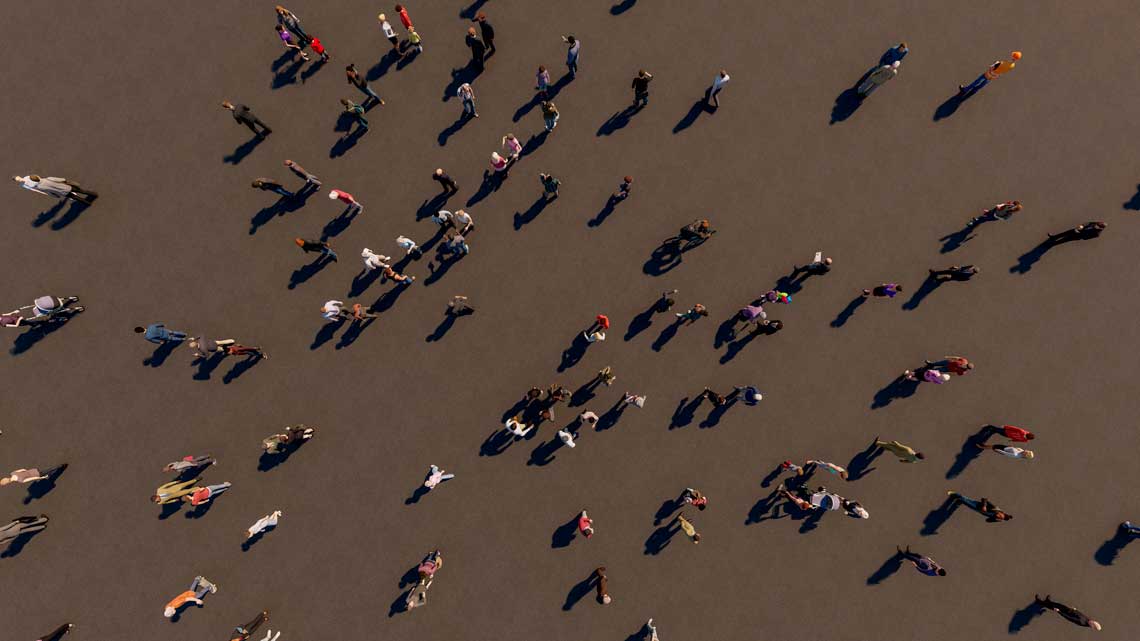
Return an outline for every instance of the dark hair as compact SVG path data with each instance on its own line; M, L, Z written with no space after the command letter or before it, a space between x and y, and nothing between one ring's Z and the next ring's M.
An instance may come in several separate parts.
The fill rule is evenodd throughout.
M404 10L404 7L400 4L396 4L394 8L394 10L399 11L397 12Z
M945 576L947 575L947 571L943 568L939 568L936 573L940 576Z
M921 459L925 459L925 455L921 452L917 452L916 455L917 458L921 460Z
M628 183L632 183L633 181L633 177L628 175L624 176L624 182Z
M546 71L546 69L544 65L539 65L539 68L538 68L540 72Z
M147 330L144 328L140 326L136 326L134 329L135 334L136 333L143 333Z
M355 71L355 65L350 63L345 67L346 71Z
M284 31L284 26L279 24L275 26L275 29L278 31Z

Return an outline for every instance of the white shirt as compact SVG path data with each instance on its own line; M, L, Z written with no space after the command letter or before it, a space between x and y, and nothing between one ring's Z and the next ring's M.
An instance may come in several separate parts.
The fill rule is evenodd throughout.
M472 224L473 220L471 216L464 211L460 210L453 215L456 220L464 226Z
M410 250L416 246L416 243L410 239L404 236L398 236L397 240L397 244L402 248Z
M994 450L995 452L1013 458L1024 458L1023 453L1026 451L1022 448L1011 446L1005 446Z
M362 253L365 267L370 270L379 269L388 267L386 261L391 260L391 258L386 256L380 255L373 252L369 249L365 248Z
M510 433L516 436L524 436L530 429L523 429L527 426L511 418L506 423L506 427Z
M436 215L432 216L432 220L438 224L442 225L450 221L453 216L452 213L446 210L440 210Z
M248 529L249 536L251 537L264 530L270 527L275 527L278 523L278 518L281 514L280 510L275 512L260 519Z
M396 34L389 22L385 20L381 23L381 27L384 33L387 38L391 38L396 36Z
M559 430L557 434L560 440L568 447L572 448L576 446L571 433L565 430Z
M342 310L343 301L330 300L325 303L322 309L323 317L330 319L336 319Z
M714 91L721 89L730 80L730 76L726 74L722 76L721 74L717 74L712 87Z

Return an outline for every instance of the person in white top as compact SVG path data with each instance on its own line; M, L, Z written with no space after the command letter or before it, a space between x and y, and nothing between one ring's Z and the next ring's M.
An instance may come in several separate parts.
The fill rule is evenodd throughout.
M429 490L433 489L441 482L452 479L455 475L451 473L444 473L446 472L434 464L430 466L429 472L423 485Z
M505 426L507 430L517 438L525 437L528 432L533 429L534 426L524 424L519 419L522 417L512 417L506 421Z
M84 189L77 184L60 177L41 177L34 174L26 176L12 176L12 180L18 183L22 188L59 199L70 199L83 204L90 205L99 195L95 192Z
M1034 452L1030 450L1026 450L1022 448L1009 445L994 444L988 448L982 444L977 444L980 449L990 449L997 453L1011 458L1028 460L1034 458Z
M719 103L718 94L729 81L730 77L726 70L722 69L714 79L712 84L706 93L706 105L710 100L713 104L714 108L719 108Z
M464 210L460 209L453 213L453 223L460 235L466 235L474 229L473 222L473 218Z
M560 439L562 443L568 447L573 448L577 445L574 441L572 433L566 430L559 430L557 433L558 438Z
M341 317L343 310L343 301L331 300L325 303L322 308L322 316L329 320L335 320Z
M401 235L397 237L396 241L399 246L405 250L407 255L413 255L418 258L421 254L421 252L418 246L414 241L407 237Z
M588 410L581 413L578 418L580 422L592 426L596 425L599 419L598 414Z
M377 17L381 30L392 45L392 52L398 52L398 48L399 40L392 26L386 19L385 14L381 13Z
M453 214L449 211L445 210L441 210L436 214L431 216L430 219L435 223L441 227L447 227L453 224Z
M388 263L391 259L391 257L377 254L368 248L364 248L361 254L364 261L365 268L369 271L377 269L383 269L389 267Z
M588 334L584 331L583 335L587 341L587 342L591 343L599 341L604 341L606 338L606 334L600 330Z
M270 528L274 528L277 526L279 517L283 514L281 510L276 510L270 514L264 516L247 529L247 539L252 538Z
M649 632L650 636L649 641L659 641L659 639L657 631L656 626L653 625L653 620L651 617L645 625L645 629Z

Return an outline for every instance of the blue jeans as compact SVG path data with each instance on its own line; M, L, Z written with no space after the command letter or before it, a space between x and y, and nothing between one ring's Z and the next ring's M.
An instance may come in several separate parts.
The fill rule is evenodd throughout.
M284 197L292 197L294 194L283 188L278 186L270 190Z
M975 81L964 87L962 92L966 94L974 93L988 84L989 80L983 73Z
M381 97L372 90L368 85L363 85L365 86L358 87L363 93L378 102L382 101Z
M330 256L335 262L337 259L337 255L331 248L327 247L321 247L322 256Z
M575 59L567 61L568 70L571 75L575 75L578 69L578 61L576 57Z
M463 102L463 109L465 114L472 114L472 115L476 113L474 100L464 99Z
M550 131L554 129L560 116L556 115L549 118L544 118L546 131Z

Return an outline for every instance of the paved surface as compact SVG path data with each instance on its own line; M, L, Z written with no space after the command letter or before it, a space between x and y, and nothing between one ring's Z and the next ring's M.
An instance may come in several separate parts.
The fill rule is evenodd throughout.
M1129 383L1138 337L1134 298L1137 197L1135 15L1131 2L910 3L812 4L636 2L615 16L606 2L487 2L500 48L476 83L480 117L438 142L461 108L442 91L467 57L456 3L411 4L427 52L402 68L373 69L388 106L371 110L372 130L348 150L335 129L340 97L360 98L341 76L347 61L370 70L387 47L373 21L377 5L355 1L292 5L334 60L277 74L271 5L210 3L180 10L158 2L94 2L65 11L16 3L5 10L10 65L0 101L0 151L6 171L69 176L104 194L87 212L51 211L51 200L9 186L0 192L8 224L0 246L9 268L1 296L12 307L45 292L82 295L89 311L33 345L17 340L5 361L0 469L70 462L54 490L24 506L21 487L0 492L3 518L46 511L51 526L1 563L0 614L6 639L32 639L66 619L79 623L73 639L214 639L266 607L283 639L625 639L653 615L664 639L996 639L1015 632L1035 640L1071 639L1077 631L1056 616L1026 616L1034 593L1050 593L1087 611L1116 639L1140 625L1131 596L1138 548L1109 543L1117 522L1140 514L1128 477L1135 469L1137 399ZM451 208L475 195L489 154L509 130L526 142L543 127L537 108L512 123L540 62L561 75L566 31L583 39L581 75L557 96L562 123L495 191L469 208L477 223L471 254L432 283L426 257L406 268L420 279L397 297L378 281L354 299L386 309L359 335L321 335L320 304L349 292L363 246L392 254L397 233L427 240L434 228L416 213L437 191L427 175L442 164L463 185ZM628 389L648 394L648 404L540 466L553 426L495 456L480 456L481 445L528 387L559 381L574 391L608 363L619 378L585 405L601 413ZM859 480L830 485L870 509L871 520L762 518L770 490L760 482L781 459L818 457L845 465L877 435L916 444L929 458L909 467L882 455ZM719 323L821 247L837 261L833 273L806 281L790 306L772 310L787 328L733 348L716 344ZM265 346L272 358L251 368L195 369L185 346L158 364L131 327L152 321ZM221 459L205 478L235 484L205 515L160 514L147 500L168 460L205 451ZM367 210L331 239L342 260L288 288L308 259L291 245L294 235L318 236L339 210L325 195L335 186L357 195ZM900 370L950 352L977 362L976 372L872 410L872 401ZM985 422L1021 424L1039 433L1030 463L984 453L948 475L969 435ZM654 555L655 512L687 484L711 496L710 510L693 515L704 541L696 547L677 536ZM912 45L898 78L832 125L835 101L900 37ZM661 277L642 271L657 242L697 216L709 216L721 232ZM326 190L278 217L271 196L247 186L258 175L290 180L283 159L293 158L325 179ZM680 288L679 307L703 301L713 314L664 341L665 316L626 342L626 327L666 288ZM434 546L446 555L426 608L389 617L403 574ZM719 389L754 382L766 400L710 418L707 404L672 429L676 410L706 385ZM320 427L318 437L273 470L258 471L259 439L295 421ZM993 525L962 509L926 537L948 489L990 497L1017 519ZM1016 70L936 121L954 89L1013 48L1026 53ZM948 254L942 241L984 206L1015 197L1027 205L1010 223L988 223ZM1110 223L1104 237L1026 256L1029 272L1010 271L1046 234L1095 218ZM173 624L161 617L162 605L202 573L222 589ZM598 311L616 326L569 370L557 372L562 352ZM909 304L928 267L971 262L984 270L972 283L949 283ZM276 132L250 151L246 132L216 105L223 97L250 105ZM909 544L949 567L949 577L933 580L888 562L896 544ZM629 81L640 66L655 73L650 106L626 122L606 122L630 101ZM604 563L614 604L566 603L576 584ZM834 320L861 288L889 279L904 283L904 296L862 304L845 322ZM555 531L585 506L596 520L597 536L552 550ZM733 74L717 114L690 110L721 65ZM243 553L242 530L274 508L285 511L280 527ZM414 504L406 503L431 462L459 475ZM533 216L540 170L562 178L563 196ZM624 173L636 175L634 196L590 227ZM466 293L479 312L439 329L447 299Z

